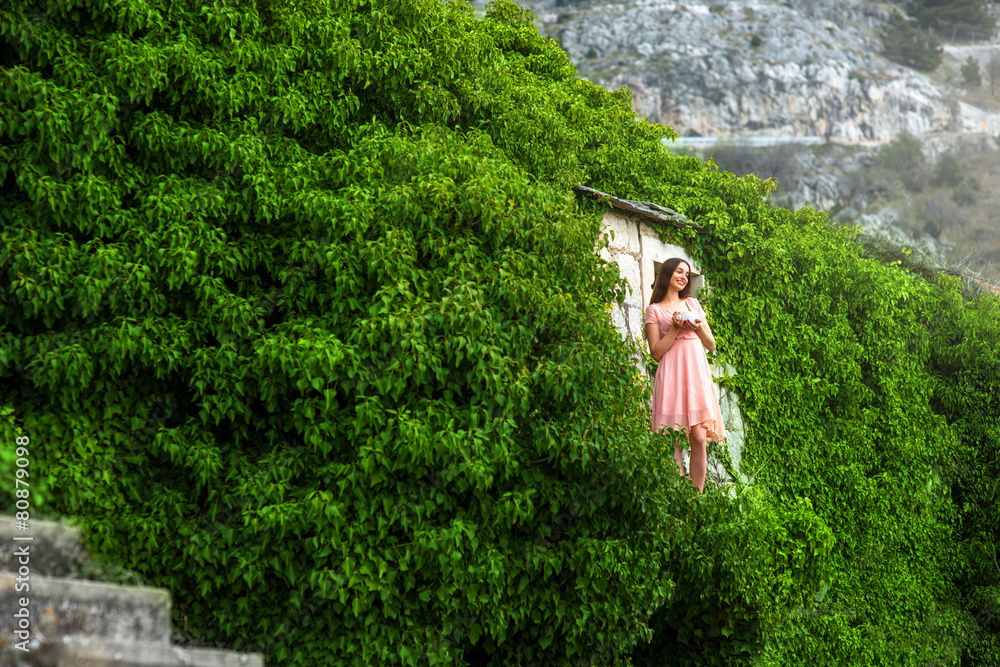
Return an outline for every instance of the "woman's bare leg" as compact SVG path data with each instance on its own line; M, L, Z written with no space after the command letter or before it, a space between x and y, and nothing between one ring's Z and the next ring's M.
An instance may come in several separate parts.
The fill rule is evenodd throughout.
M698 492L702 492L705 486L707 471L707 429L701 425L694 425L689 430L689 440L691 449L690 468L690 474L691 480Z
M680 476L683 477L685 476L685 471L683 463L683 455L679 443L675 442L674 447L674 459L678 466L680 472Z

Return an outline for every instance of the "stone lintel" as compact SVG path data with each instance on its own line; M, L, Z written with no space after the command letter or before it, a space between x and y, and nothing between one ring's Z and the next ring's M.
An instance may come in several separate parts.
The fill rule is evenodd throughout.
M690 221L683 215L671 209L650 202L622 199L586 186L579 185L572 187L576 193L600 200L606 200L612 207L638 214L657 221L681 228L691 228L700 233L707 233L705 228Z

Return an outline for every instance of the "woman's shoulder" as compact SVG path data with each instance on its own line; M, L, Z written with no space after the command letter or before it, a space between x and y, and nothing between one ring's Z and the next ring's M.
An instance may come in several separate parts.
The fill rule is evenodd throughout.
M663 315L668 316L670 315L671 311L663 302L650 303L652 304L647 305L646 310L647 313L651 311L656 312Z
M645 312L645 316L646 324L662 317L663 315L663 308L657 303L652 303L647 305Z

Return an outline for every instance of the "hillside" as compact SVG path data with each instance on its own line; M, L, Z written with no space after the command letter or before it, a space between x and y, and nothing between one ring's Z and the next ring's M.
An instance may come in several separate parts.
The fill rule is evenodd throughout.
M1000 208L1000 194L994 184L1000 183L1000 151L975 145L960 145L933 157L926 143L913 139L915 151L911 164L882 155L878 147L859 147L834 145L808 146L781 144L766 148L723 142L709 148L671 147L678 154L689 152L706 160L713 159L720 167L738 174L752 173L777 181L772 203L794 209L805 206L826 210L838 224L859 224L867 233L882 236L900 247L917 248L940 267L975 274L1000 284L1000 221L996 213Z
M628 85L636 114L673 127L683 137L671 150L707 158L715 154L724 169L778 179L775 204L794 207L806 205L831 211L844 224L861 224L871 233L887 233L896 242L922 246L943 261L1000 282L1000 221L996 216L997 153L1000 134L1000 82L995 74L992 94L988 65L994 45L961 41L945 44L942 64L931 72L919 72L881 57L881 32L894 5L856 0L841 2L808 1L743 3L737 2L557 2L553 0L525 0L522 4L536 12L536 26L563 46L580 75L612 90ZM926 176L918 197L900 185L900 174L867 172L866 162L903 130L921 139ZM967 174L983 186L974 196L953 201L951 188L940 188L930 177L941 153L958 155ZM802 137L808 136L839 146L808 150L741 147L740 137ZM971 55L981 66L982 84L972 88L964 82L959 69ZM684 147L685 136L725 139L719 150Z
M19 0L0 11L0 360L0 478L0 511L74 520L94 553L172 594L171 619L189 644L263 653L266 664L292 667L386 665L592 665L606 667L975 666L1000 664L1000 574L993 559L1000 536L1000 298L964 291L961 280L870 251L817 209L774 207L771 183L667 151L672 129L635 117L630 97L581 78L557 42L541 36L522 7L500 0L479 17L467 3L418 0L326 2L163 0L83 0L65 8ZM604 203L575 196L576 185L669 207L694 224L658 228L662 242L683 246L711 286L702 300L718 345L711 358L744 414L743 482L695 492L671 459L684 431L650 432L650 387L609 315L629 287L616 264L601 258ZM887 154L917 177L912 140L860 164L876 168Z

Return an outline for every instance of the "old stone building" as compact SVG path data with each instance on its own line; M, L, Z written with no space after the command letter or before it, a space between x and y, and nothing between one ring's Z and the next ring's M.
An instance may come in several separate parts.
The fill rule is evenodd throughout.
M611 316L622 337L635 346L638 365L647 381L652 381L643 361L643 350L648 351L644 336L644 311L651 297L656 274L663 262L674 257L682 257L692 268L692 295L706 305L710 283L684 247L662 242L658 229L663 225L699 227L677 212L654 203L622 199L584 186L576 186L578 195L599 199L611 206L603 215L602 230L609 238L609 245L600 251L602 257L617 264L622 277L626 279L631 289L622 306L613 306ZM726 447L735 472L746 482L746 476L740 465L745 436L744 426L735 391L716 382L715 386L718 393L728 438L722 446ZM709 474L718 482L732 481L710 446L709 457ZM713 367L713 376L731 375L734 369Z

